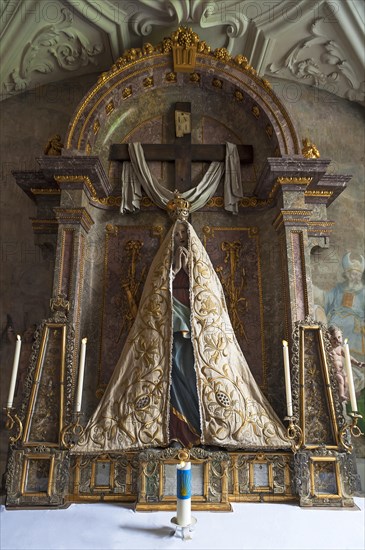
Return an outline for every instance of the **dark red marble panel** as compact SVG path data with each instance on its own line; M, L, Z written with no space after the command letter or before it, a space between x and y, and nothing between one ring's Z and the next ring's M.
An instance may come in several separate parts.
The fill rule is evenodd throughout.
M103 292L101 338L99 364L98 386L102 387L107 384L121 353L130 329L133 323L150 265L160 245L163 228L154 229L150 226L117 226L114 232L107 233L105 247L105 266Z
M206 235L205 244L213 264L221 281L225 294L228 309L237 340L245 356L249 366L256 380L262 388L266 389L266 366L263 317L259 235L257 227L237 228L216 228L212 227Z

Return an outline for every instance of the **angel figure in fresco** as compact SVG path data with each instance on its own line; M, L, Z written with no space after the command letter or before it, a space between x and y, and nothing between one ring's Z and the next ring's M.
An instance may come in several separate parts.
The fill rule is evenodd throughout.
M236 339L228 313L222 286L203 244L188 221L189 203L179 195L166 205L174 221L149 270L135 320L107 388L96 410L90 419L78 443L73 449L73 453L130 450L167 447L176 441L184 446L205 445L230 449L281 449L290 447L284 428L276 414L256 383Z

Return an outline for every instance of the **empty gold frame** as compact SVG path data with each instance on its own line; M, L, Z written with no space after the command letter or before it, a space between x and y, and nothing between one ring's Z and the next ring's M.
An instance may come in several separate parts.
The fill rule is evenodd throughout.
M303 446L307 449L313 449L317 448L324 443L326 448L331 449L338 449L340 444L338 434L338 427L334 403L331 386L331 381L322 331L320 325L305 325L300 327L299 378L300 408L300 424L303 434ZM313 434L314 432L314 422L308 422L309 410L311 409L315 418L320 419L320 417L327 418L328 422L327 442L321 433L318 442L308 432L310 425ZM317 381L322 383L315 385L313 381L316 376L318 376ZM304 340L308 335L309 343Z
M22 441L29 446L36 446L40 444L50 447L59 447L61 443L60 436L63 428L64 418L64 394L65 372L66 342L66 326L62 323L46 323L43 328L40 347L33 377L29 402L27 410ZM58 377L59 387L57 381Z
M115 470L115 466L114 462L109 459L105 459L101 458L96 460L92 462L91 467L91 474L90 489L96 491L112 491L114 487Z
M273 465L264 458L260 459L256 459L250 462L249 469L249 478L250 492L272 492L274 488L273 473Z
M21 496L42 497L50 497L52 493L54 474L54 466L55 456L46 453L44 454L30 454L24 457L21 481Z
M336 457L310 457L310 489L312 497L327 499L340 499L342 495L340 475L339 464Z

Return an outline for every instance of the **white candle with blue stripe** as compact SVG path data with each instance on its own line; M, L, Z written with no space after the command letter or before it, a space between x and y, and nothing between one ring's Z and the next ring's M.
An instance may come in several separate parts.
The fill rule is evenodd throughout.
M191 524L191 463L182 461L181 463L177 465L177 524L182 527L187 526Z

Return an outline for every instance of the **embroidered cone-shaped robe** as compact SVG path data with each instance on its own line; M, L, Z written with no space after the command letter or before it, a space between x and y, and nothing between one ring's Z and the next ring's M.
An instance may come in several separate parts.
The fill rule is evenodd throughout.
M83 436L71 452L115 451L167 446L169 442L170 396L173 338L172 287L172 268L174 224L170 230L155 257L146 280L137 315L108 386L96 410L86 426ZM280 421L256 383L235 337L229 317L221 284L205 249L191 225L187 223L189 236L189 270L191 317L191 336L195 361L196 380L200 414L201 443L233 449L288 448L290 445Z

